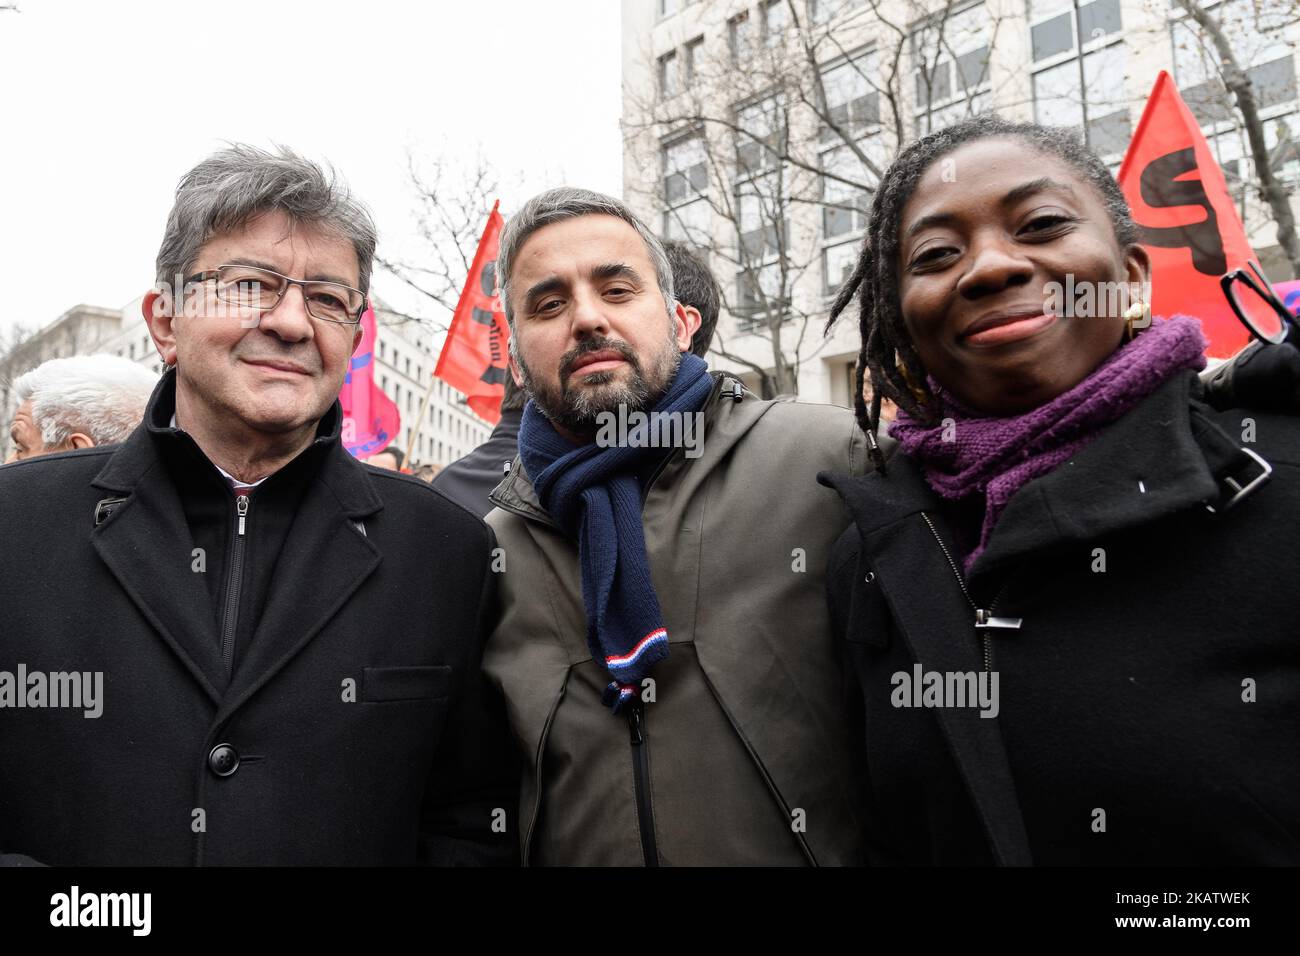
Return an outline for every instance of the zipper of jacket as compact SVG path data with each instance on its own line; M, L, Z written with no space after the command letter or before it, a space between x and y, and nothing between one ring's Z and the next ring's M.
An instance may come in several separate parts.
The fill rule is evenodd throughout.
M250 501L248 495L239 495L236 499L236 533L233 539L230 568L226 584L224 606L222 636L222 661L227 674L232 670L234 646L242 580L242 570L246 537L246 525Z
M968 603L975 612L975 629L984 631L982 638L984 668L986 672L991 672L991 640L990 629L1019 629L1023 619L994 616L992 611L1009 585L1010 580L1005 582L987 608L981 608L975 603L953 558L930 518L925 512L921 512L921 516L940 547Z
M645 865L650 868L659 866L652 811L649 794L649 767L648 740L645 733L644 712L641 702L637 699L628 710L628 720L630 732L634 778L634 788L641 843Z

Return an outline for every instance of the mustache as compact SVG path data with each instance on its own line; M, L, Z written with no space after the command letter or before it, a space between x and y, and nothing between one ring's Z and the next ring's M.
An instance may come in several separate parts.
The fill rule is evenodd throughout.
M642 371L641 364L636 354L627 343L602 337L585 341L562 356L560 364L560 378L562 386L572 374L574 363L581 357L591 353L603 351L616 351L639 375Z

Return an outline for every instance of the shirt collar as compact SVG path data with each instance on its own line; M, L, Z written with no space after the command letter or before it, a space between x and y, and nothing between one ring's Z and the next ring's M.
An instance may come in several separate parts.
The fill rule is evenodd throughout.
M211 462L213 466L232 487L239 487L248 488L255 487L259 485L270 477L269 475L254 482L244 482L237 479L219 466L215 462ZM179 432L184 432L179 428L175 412L173 410L168 427Z

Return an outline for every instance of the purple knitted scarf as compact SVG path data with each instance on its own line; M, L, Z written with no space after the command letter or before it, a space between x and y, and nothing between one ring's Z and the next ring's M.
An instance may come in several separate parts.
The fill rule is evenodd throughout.
M918 461L931 488L944 499L959 500L978 494L985 498L984 516L978 545L963 561L967 572L984 549L1004 508L1016 492L1029 481L1046 474L1076 454L1106 426L1111 425L1181 370L1204 368L1206 341L1197 320L1177 315L1166 321L1159 321L1122 346L1077 385L1046 404L1015 417L990 418L962 405L930 379L930 387L942 406L942 418L952 422L926 426L900 412L889 433L899 441L902 452Z

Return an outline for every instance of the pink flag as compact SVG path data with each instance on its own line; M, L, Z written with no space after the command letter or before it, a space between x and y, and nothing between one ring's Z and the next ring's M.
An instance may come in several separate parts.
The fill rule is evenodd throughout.
M1274 292L1292 315L1300 316L1300 279L1272 284Z
M343 411L342 440L348 452L358 458L365 458L378 453L392 443L400 433L400 414L396 404L382 392L374 380L374 346L376 339L375 317L372 304L368 303L361 320L363 334L361 342L350 360L350 366L339 396Z

